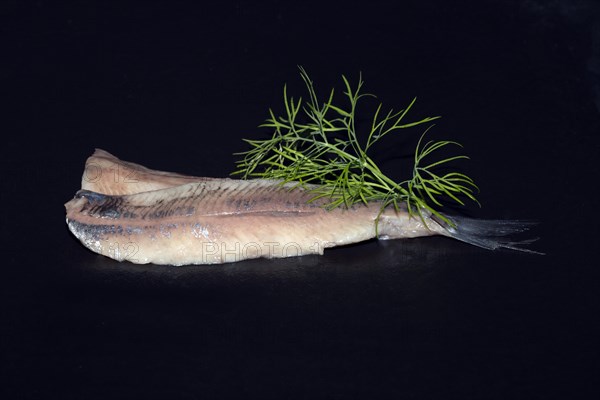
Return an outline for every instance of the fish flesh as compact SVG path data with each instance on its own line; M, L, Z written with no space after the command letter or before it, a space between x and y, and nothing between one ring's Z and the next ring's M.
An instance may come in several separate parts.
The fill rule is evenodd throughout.
M527 229L528 223L520 221L477 220L451 216L452 226L426 212L422 218L411 216L407 210L389 207L381 211L381 203L359 204L346 208L325 209L326 199L310 201L314 195L309 189L296 184L262 179L243 180L197 177L149 169L138 164L123 161L103 150L98 149L86 162L81 187L73 199L65 204L67 225L72 233L84 246L97 253L121 261L174 265L203 264L217 264L255 258L277 258L323 253L324 249L377 238L382 240L437 235L449 236L482 247L492 249L501 247L526 251L504 236Z
M86 161L81 183L81 189L109 195L124 195L168 188L188 183L210 180L213 178L191 176L168 172L153 170L138 164L121 160L104 150L98 148Z

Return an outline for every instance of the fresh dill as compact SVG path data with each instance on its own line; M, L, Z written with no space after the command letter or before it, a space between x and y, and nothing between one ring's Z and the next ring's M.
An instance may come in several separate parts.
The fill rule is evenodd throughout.
M237 163L235 174L245 179L254 178L272 179L284 182L294 182L315 194L312 200L326 199L326 208L349 207L358 203L380 202L381 210L391 206L398 208L405 203L410 214L423 217L425 213L432 213L450 224L451 222L434 208L442 206L442 199L448 199L462 205L465 197L477 203L474 192L477 188L472 179L464 174L457 172L436 173L440 166L456 160L469 158L461 154L427 163L433 153L450 145L462 147L459 143L452 141L424 141L424 136L432 125L428 126L418 142L415 152L412 178L397 183L382 172L371 156L371 148L387 135L409 128L428 124L440 117L427 117L417 121L407 122L407 114L416 102L414 98L404 110L383 112L381 102L377 107L369 130L364 137L360 137L356 129L356 116L359 99L375 96L361 92L364 82L361 75L354 89L346 77L342 76L348 104L344 107L333 104L334 90L331 90L325 102L321 103L317 96L313 83L304 69L300 66L300 74L308 91L308 101L296 100L287 94L287 85L283 89L285 114L277 117L271 109L269 118L260 127L273 129L272 137L265 139L244 139L250 146L249 150L237 154L242 157Z

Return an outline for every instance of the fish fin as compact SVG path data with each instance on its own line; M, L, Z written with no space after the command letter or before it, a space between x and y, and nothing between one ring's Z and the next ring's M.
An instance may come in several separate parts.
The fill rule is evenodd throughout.
M533 221L515 220L483 220L459 216L451 216L443 215L455 225L453 226L441 221L436 221L445 228L449 236L453 238L482 248L493 250L502 248L540 255L545 255L543 253L521 247L526 246L540 238L535 238L518 241L510 240L509 236L527 231L537 223Z

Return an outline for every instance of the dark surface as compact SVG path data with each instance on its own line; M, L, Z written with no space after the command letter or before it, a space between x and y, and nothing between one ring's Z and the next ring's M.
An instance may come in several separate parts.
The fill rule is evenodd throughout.
M1 4L2 94L9 102L2 107L3 144L2 221L3 264L1 281L0 368L2 398L147 398L191 399L233 397L244 398L592 398L598 395L598 339L597 198L600 91L600 11L593 1L487 1L458 6L441 1L402 2L402 6L360 5L335 8L297 2L252 6L240 3L212 5L105 2L58 5L53 2L8 1ZM256 137L269 106L281 111L281 89L287 81L291 93L303 95L297 64L307 69L322 92L334 85L341 91L340 74L355 80L361 70L367 87L389 107L399 108L418 95L414 116L443 114L431 138L459 140L472 159L464 168L480 184L483 209L469 208L470 215L483 218L525 218L541 221L531 234L542 238L532 246L547 256L485 251L443 238L368 243L327 251L325 255L281 260L257 260L224 265L175 268L118 263L87 251L67 232L62 205L78 190L84 161L97 146L120 157L156 168L206 176L226 176L233 168L233 152L245 149L241 137ZM418 132L394 144L413 145Z

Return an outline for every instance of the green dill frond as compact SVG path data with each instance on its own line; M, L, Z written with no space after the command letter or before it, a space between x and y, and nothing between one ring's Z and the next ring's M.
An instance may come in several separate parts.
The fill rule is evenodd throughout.
M361 91L364 84L361 75L354 89L346 77L342 76L345 90L344 95L348 102L345 106L333 105L334 89L330 91L324 102L320 102L312 81L301 66L300 73L308 91L308 99L305 103L301 98L295 99L289 96L284 85L284 116L277 116L269 109L269 117L260 127L272 129L271 138L259 140L245 140L250 146L249 150L237 154L241 157L233 174L245 179L260 178L294 182L303 187L309 186L314 196L312 200L326 199L326 208L349 207L358 203L380 202L382 209L392 206L398 208L405 203L409 212L422 218L425 210L451 223L435 209L447 199L463 206L465 198L477 202L475 195L477 187L471 178L459 172L439 172L439 167L468 157L461 155L435 160L433 156L441 149L450 146L463 147L458 143L451 141L423 141L427 132L438 117L428 117L410 122L407 115L415 103L415 98L403 110L383 112L383 104L379 104L373 116L369 131L359 137L355 123L359 101L366 97L376 97ZM412 178L401 182L395 182L382 172L371 156L371 148L389 134L424 125L429 125L421 136L415 151Z

